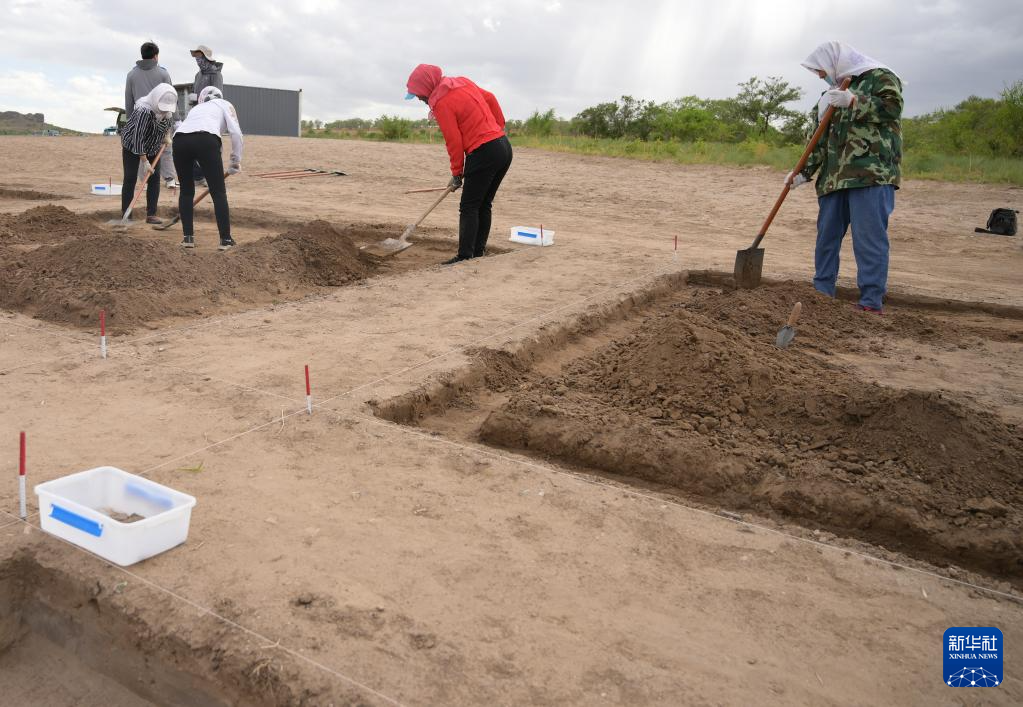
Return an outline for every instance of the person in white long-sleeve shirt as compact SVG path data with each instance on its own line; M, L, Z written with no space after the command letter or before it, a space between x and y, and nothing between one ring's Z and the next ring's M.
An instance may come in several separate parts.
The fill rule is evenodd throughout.
M227 175L240 172L243 147L243 138L234 106L224 99L221 90L211 86L202 90L198 97L199 101L176 130L173 139L174 164L179 175L190 173L193 163L197 161L203 170L213 202L220 239L219 250L226 250L236 245L231 236L229 212L222 155L221 134L229 133L232 145ZM189 178L180 182L179 209L184 235L181 245L186 248L194 248L193 204L195 185Z

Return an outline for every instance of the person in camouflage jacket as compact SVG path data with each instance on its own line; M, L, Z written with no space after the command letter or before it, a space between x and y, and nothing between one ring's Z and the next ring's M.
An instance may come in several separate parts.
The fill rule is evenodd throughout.
M888 67L839 42L829 42L819 46L801 65L817 74L833 87L821 97L816 114L816 125L830 105L836 109L831 122L801 173L785 178L792 188L807 182L818 172L816 186L819 206L814 285L822 293L834 296L839 267L839 254L846 231L852 226L854 256L857 264L857 284L860 290L859 309L881 314L887 286L889 253L888 220L894 209L894 192L900 186L902 148L901 117L903 107L902 82ZM852 79L848 90L836 87L846 78Z

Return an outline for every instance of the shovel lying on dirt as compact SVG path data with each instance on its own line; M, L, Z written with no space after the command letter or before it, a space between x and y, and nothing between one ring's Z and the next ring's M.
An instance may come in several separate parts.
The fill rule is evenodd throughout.
M164 224L153 226L153 230L163 231L170 228L179 222L181 218L180 213ZM193 201L193 208L201 201L209 194L209 189L207 188L195 197ZM225 180L230 176L225 171L224 176Z
M130 226L135 225L130 218L133 208L143 192L147 187L149 178L155 171L155 166L159 161L166 147L166 143L164 143L151 163L144 155L140 157L140 163L144 163L146 169L145 178L140 181L133 198L121 219L114 219L107 222L107 225L113 226L123 230Z
M790 182L786 182L781 193L755 239L749 248L737 251L733 274L736 286L741 289L753 289L759 285L763 269L764 251L759 246L790 190ZM835 106L829 106L807 146L792 172L793 175L799 174L805 167L808 159L831 122L835 110ZM841 89L847 89L851 79L847 78L842 82Z
M426 218L455 188L449 186L445 188L443 192L415 223L408 226L398 239L389 238L379 242L361 247L368 254L380 258L390 257L410 247L414 244L408 240L415 230Z
M791 312L786 324L778 333L776 339L776 346L781 349L786 349L793 340L796 334L796 324L801 312L802 306L800 302L796 302Z

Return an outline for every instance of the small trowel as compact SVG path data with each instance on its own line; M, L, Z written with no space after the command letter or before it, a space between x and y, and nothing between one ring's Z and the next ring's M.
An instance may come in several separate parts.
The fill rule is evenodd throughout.
M796 334L796 324L801 312L802 306L800 302L796 302L792 310L785 326L778 332L776 340L776 346L782 349L786 349L793 340Z

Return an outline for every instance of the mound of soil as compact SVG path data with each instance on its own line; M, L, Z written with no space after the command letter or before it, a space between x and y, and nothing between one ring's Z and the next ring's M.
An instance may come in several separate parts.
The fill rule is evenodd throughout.
M95 326L100 308L106 310L110 327L123 330L148 322L174 316L194 316L208 313L215 308L266 303L279 298L286 291L289 298L302 297L319 287L345 285L366 277L373 265L362 260L350 237L321 220L288 232L237 247L231 252L187 252L165 241L142 240L122 234L83 237L40 247L26 254L0 249L0 260L11 275L0 281L0 307L29 313L37 318L83 326Z
M1020 332L1000 331L959 321L952 323L917 309L895 306L889 306L883 316L865 316L850 303L833 299L819 293L808 283L784 282L749 290L698 288L694 290L692 299L684 305L689 311L701 314L720 323L733 326L750 336L774 338L795 302L801 302L803 307L798 325L800 345L825 352L838 348L845 352L868 351L880 340L893 337L906 338L933 346L955 348L962 348L975 343L977 338L999 341L1017 341L1021 339Z
M46 204L26 210L20 214L0 215L0 242L13 243L54 243L74 238L78 238L98 233L102 231L97 222L90 217L77 214L64 207L51 204Z
M715 504L795 518L816 527L886 545L942 564L951 562L1021 581L1023 567L1023 433L994 416L936 394L895 391L867 383L799 348L782 352L772 345L779 317L791 304L791 292L767 288L745 293L700 292L686 302L660 308L630 334L568 364L558 376L532 380L485 420L480 436L490 444L533 451L565 461L661 484ZM868 338L919 315L905 313L890 319L855 312L845 303L799 293L805 308L798 339Z

